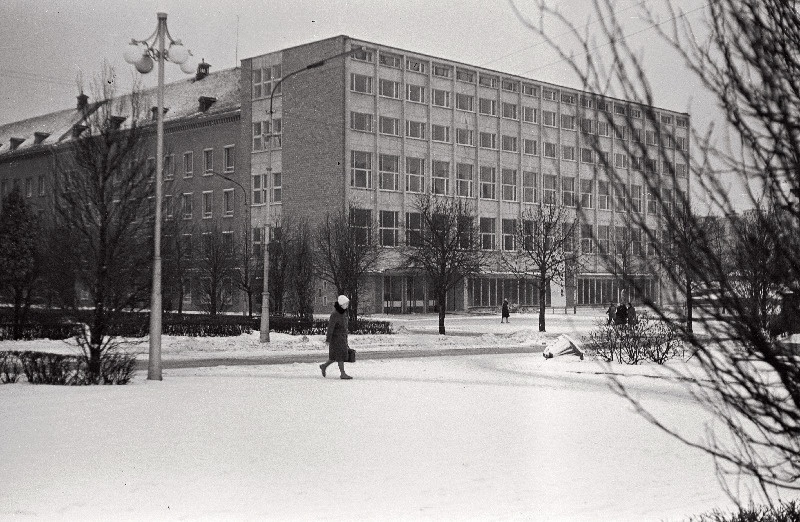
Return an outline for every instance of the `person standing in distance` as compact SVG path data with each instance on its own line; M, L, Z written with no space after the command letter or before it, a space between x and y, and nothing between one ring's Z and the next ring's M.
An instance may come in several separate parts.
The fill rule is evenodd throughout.
M501 311L501 323L503 323L503 319L504 319L507 324L509 321L509 305L507 299L504 299L502 304Z
M340 372L340 378L346 380L353 379L345 372L344 365L348 358L348 316L346 312L349 305L349 299L343 295L339 295L334 305L334 310L330 315L326 337L329 350L328 360L319 366L323 376L326 377L326 368L335 361L338 365Z

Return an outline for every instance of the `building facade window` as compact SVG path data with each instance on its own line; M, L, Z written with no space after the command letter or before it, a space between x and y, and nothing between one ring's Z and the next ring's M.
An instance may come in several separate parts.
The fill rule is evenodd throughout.
M193 193L183 193L181 196L181 204L182 218L185 220L191 220L193 216Z
M474 146L474 133L472 130L461 128L456 128L456 143L460 145L470 146Z
M469 83L475 83L476 73L473 71L457 68L456 73L456 79L459 81Z
M456 195L464 197L472 197L473 193L474 165L470 164L458 163L456 167Z
M590 179L584 179L586 178L580 180L580 202L581 208L589 209L593 208L593 195L594 181Z
M485 98L479 98L479 113L485 115L496 116L497 114L496 100Z
M502 237L502 249L508 251L512 251L516 249L516 244L515 240L516 234L516 219L502 219L501 225Z
M562 114L561 117L561 128L568 130L575 130L575 125L576 117L572 115Z
M417 85L411 84L407 84L406 99L411 102L420 103L426 103L425 94L425 87Z
M372 154L369 152L352 150L351 153L351 186L358 188L372 188Z
M590 148L581 148L581 162L590 164L594 163L594 153L592 149Z
M273 85L278 85L274 94L279 94L281 89L278 82L282 76L282 68L281 64L275 64L253 69L252 75L253 85L253 99L271 96Z
M451 93L448 91L437 89L432 89L431 94L431 101L432 105L440 107L451 108Z
M206 149L203 151L204 165L204 175L212 175L214 171L214 153L213 149Z
M194 164L193 155L193 151L188 151L183 154L183 178L189 178L193 176L193 162Z
M431 190L432 194L445 195L449 194L449 181L450 173L449 169L450 163L446 161L437 160L433 160L432 165L432 171Z
M529 123L538 123L538 108L523 106L523 121Z
M480 137L480 145L482 148L493 149L497 149L497 137L495 133L485 132L480 132L479 139Z
M543 125L550 127L557 127L556 120L556 112L552 111L543 110L542 113Z
M204 191L202 194L202 205L203 219L211 219L213 216L213 191Z
M492 166L480 166L480 186L481 190L480 197L484 199L496 199L496 169Z
M544 157L551 158L557 158L557 147L555 143L549 142L543 142L543 153Z
M456 109L472 112L474 112L474 96L466 94L460 93L456 93Z
M447 65L443 64L438 64L434 63L432 66L432 74L439 77L446 78L452 78L452 70L453 70L452 66Z
M479 221L481 240L481 248L485 250L494 250L496 246L495 218L491 218L481 217Z
M538 155L538 141L534 139L523 139L523 153L529 155Z
M503 135L501 140L502 150L509 152L518 152L518 138L514 136Z
M395 136L400 136L400 121L398 118L394 118L385 116L380 116L379 121L379 132L383 134Z
M410 138L421 139L426 139L425 128L426 123L417 121L407 120L406 123L406 136Z
M539 87L534 85L523 83L522 90L523 94L527 96L538 97L539 95Z
M576 161L575 151L575 147L570 145L562 145L562 159L570 161Z
M503 118L511 119L515 120L519 119L518 116L518 106L513 103L502 102L502 114Z
M373 115L366 113L362 113L351 111L350 114L350 118L351 122L350 127L353 130L367 132L373 132Z
M406 213L405 234L406 235L405 240L406 245L412 247L422 247L422 219L420 213L410 212L412 213Z
M398 246L399 224L399 212L395 211L389 211L381 210L379 216L379 233L381 246L392 247Z
M561 96L561 100L563 103L570 104L576 104L577 100L577 96L574 94L570 93L562 92Z
M164 156L163 172L163 180L168 181L174 179L175 170L175 166L174 155L170 154Z
M505 201L517 201L517 169L503 168L501 172L501 185L502 199Z
M227 173L233 172L235 168L235 145L230 145L223 148L223 157L224 171Z
M402 66L402 59L400 56L389 53L380 52L379 57L379 62L382 66L400 69Z
M523 171L523 203L536 203L538 200L537 187L538 189L538 176L536 172L532 171Z
M373 90L372 82L373 78L372 77L355 73L351 73L350 78L350 90L353 92L367 94L372 94Z
M379 95L385 97L396 99L400 99L400 83L398 82L386 79L379 79Z
M479 74L479 84L482 86L496 89L498 86L498 78L495 76L483 74Z
M557 176L550 174L545 174L543 180L544 184L543 191L543 202L548 205L555 205L557 202Z
M575 178L573 177L564 176L562 179L562 200L564 206L573 207L575 206Z
M608 181L600 180L597 182L598 188L598 201L597 205L599 210L610 210L610 185Z
M421 158L406 157L406 191L411 192L421 193L425 191L425 160Z
M282 199L282 173L278 172L274 172L272 176L273 183L272 186L272 203L281 203Z
M352 208L350 214L350 222L354 230L355 242L360 245L367 245L372 243L372 214L371 210L365 209Z
M511 92L519 92L519 82L513 80L505 79L501 81L501 86L504 91Z
M398 191L400 190L399 181L399 156L395 155L381 154L379 156L379 188L383 190Z
M431 127L431 139L434 141L450 143L450 127L442 125L432 124Z
M426 71L426 63L420 60L412 59L407 59L406 66L407 70L415 72L424 74Z
M232 217L234 214L234 189L223 189L223 217Z

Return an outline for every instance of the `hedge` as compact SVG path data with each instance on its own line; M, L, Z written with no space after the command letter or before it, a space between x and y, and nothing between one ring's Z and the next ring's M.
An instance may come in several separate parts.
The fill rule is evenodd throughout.
M128 384L135 370L136 356L125 352L109 351L101 355L99 375L93 375L90 371L87 357L80 355L69 355L32 351L1 351L0 356L0 383L4 384L17 382L23 373L30 384L73 385L104 384Z

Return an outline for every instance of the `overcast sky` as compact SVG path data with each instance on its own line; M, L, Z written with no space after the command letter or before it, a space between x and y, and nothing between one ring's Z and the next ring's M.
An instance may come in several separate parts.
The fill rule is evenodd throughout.
M225 0L2 0L0 11L0 50L4 72L0 88L0 124L75 106L76 80L82 76L86 88L97 75L104 60L115 66L119 90L130 89L134 71L121 57L130 38L144 39L155 30L157 11L168 12L168 28L173 38L181 39L194 54L212 65L212 71L237 66L239 60L291 46L341 34L572 87L581 87L566 65L517 19L507 0L305 0L283 1ZM617 0L617 12L626 22L631 45L641 47L653 88L656 106L691 113L695 127L703 128L720 117L713 102L683 66L681 61L638 16L641 0ZM590 22L588 9L590 0L550 0L580 25ZM698 20L703 13L701 0L680 0L690 19ZM167 82L185 78L177 65L167 65ZM521 10L539 23L529 0L515 0ZM144 77L145 86L156 84L156 71ZM609 49L600 46L596 51L600 56ZM563 29L552 27L554 35Z

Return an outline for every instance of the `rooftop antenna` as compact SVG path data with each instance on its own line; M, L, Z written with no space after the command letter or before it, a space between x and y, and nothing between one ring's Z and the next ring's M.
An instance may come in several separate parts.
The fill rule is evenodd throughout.
M239 20L240 18L238 14L236 17L237 21L236 28L236 41L235 58L235 62L234 67L238 67L239 63L238 58L239 34Z

